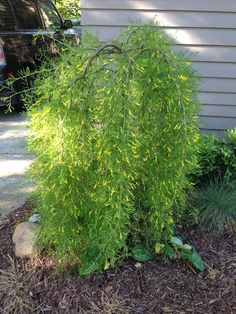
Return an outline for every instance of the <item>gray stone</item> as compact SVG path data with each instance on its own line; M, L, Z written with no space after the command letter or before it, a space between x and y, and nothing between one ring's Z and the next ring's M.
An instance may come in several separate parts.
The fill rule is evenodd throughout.
M142 263L138 262L134 265L136 268L141 268L142 267Z
M38 227L38 225L34 223L30 222L25 222L18 224L14 232L13 237L12 239L15 245L15 254L17 257L24 258L30 258L36 256L38 251L37 246L35 241L36 237L36 231Z
M36 214L32 215L29 219L29 222L36 223L40 223L40 214Z

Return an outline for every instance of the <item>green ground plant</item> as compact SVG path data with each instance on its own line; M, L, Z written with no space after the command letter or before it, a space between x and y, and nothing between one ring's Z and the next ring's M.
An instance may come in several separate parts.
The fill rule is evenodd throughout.
M59 58L43 66L33 87L34 97L27 96L28 103L33 102L28 110L31 134L28 145L37 157L31 169L31 176L36 182L35 200L36 208L41 215L42 221L38 238L43 247L51 249L56 258L58 267L62 268L75 267L84 275L113 266L126 257L139 254L141 246L154 254L156 246L170 241L174 229L173 212L185 199L185 191L191 184L187 175L193 172L196 165L196 153L199 134L196 124L198 105L196 100L197 78L185 56L180 53L173 53L171 46L172 42L158 26L151 24L144 27L128 28L113 42L99 45L97 39L87 34L79 47L70 46L64 47Z
M197 225L204 226L205 229L215 229L220 231L224 225L227 230L233 230L233 228L227 226L228 217L233 213L234 208L233 204L234 200L236 176L236 129L224 131L224 137L219 137L215 135L203 135L200 137L199 154L199 165L191 176L191 177L195 183L195 188L190 190L188 194L188 200L185 204L182 211L177 211L178 217L175 218L181 225ZM220 217L222 214L222 225L220 225ZM225 203L225 206L221 206Z
M236 173L236 130L232 129L227 131L224 133L225 137L221 138L215 135L202 135L200 142L199 165L198 171L195 174L197 183L203 181L208 182L210 179L218 177L225 181L232 182L232 184L235 179Z
M223 231L232 232L236 232L236 188L228 185L226 181L216 179L210 181L208 185L202 187L197 191L195 201L195 205L199 210L199 224L200 228L206 230L218 233Z
M236 128L232 129L230 129L225 132L225 135L228 140L234 147L235 149L236 147Z

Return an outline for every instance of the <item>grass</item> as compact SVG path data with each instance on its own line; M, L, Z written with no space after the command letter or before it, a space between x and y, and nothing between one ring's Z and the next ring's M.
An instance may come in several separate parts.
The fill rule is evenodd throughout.
M222 232L226 231L231 232L236 232L236 187L231 186L225 181L221 181L216 179L211 181L210 181L208 185L204 186L198 190L196 197L196 205L200 212L200 228L210 231L215 232Z

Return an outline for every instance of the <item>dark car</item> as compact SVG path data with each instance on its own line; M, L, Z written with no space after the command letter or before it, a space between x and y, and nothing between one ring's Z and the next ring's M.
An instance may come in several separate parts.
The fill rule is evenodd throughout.
M29 67L31 70L36 68L39 62L36 56L40 48L46 47L48 54L53 55L55 48L53 45L57 39L60 40L64 34L66 36L72 36L73 32L66 31L73 28L73 23L69 20L64 21L60 15L53 2L49 0L0 0L0 84L3 85L6 79L13 75L14 77L19 70ZM0 99L3 99L6 93L8 93L7 88L1 88ZM4 101L0 101L0 106L4 105ZM38 36L35 41L35 35L46 35L44 36Z
M81 19L82 18L73 18L69 19L71 20L73 24L73 28L71 30L70 28L70 32L72 30L75 34L82 35Z

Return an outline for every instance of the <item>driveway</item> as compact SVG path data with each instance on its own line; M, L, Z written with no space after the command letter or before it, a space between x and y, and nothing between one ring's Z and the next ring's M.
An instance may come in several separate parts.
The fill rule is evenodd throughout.
M27 152L26 135L27 137L27 118L17 113L9 114L5 114L2 109L0 112L0 224L6 215L13 210L19 207L25 203L29 194L33 189L33 183L25 181L25 172L30 165L34 157Z

